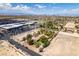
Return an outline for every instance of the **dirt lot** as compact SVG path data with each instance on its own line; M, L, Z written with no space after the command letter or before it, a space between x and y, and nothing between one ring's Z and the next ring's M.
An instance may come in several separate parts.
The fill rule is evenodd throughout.
M79 55L79 36L78 38L79 35L75 34L77 35L68 33L63 32L59 32L59 34L52 40L50 45L46 48L45 48L43 53L40 53L40 54L49 56L54 55L64 55L62 56L66 55L69 56L73 55L77 55L75 56Z
M0 56L22 56L22 54L16 50L16 49L12 47L12 44L11 46L9 42L4 40L0 40Z
M10 37L16 41L22 41L24 36L25 37L26 37L28 33L29 34L33 34L33 33L38 31L39 29L40 28L36 29L35 29L28 31L25 32L17 35Z

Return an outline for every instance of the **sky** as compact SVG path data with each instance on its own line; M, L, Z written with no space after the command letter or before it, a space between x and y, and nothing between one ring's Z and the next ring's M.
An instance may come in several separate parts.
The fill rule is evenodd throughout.
M79 3L0 3L0 14L14 15L54 15L67 16L79 16Z

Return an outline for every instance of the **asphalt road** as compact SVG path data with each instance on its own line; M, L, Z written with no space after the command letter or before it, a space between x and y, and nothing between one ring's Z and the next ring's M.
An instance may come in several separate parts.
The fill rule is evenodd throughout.
M36 56L41 56L41 55L25 47L19 43L12 39L8 39L8 40L13 46L14 44L16 48L21 50L26 54L24 55Z

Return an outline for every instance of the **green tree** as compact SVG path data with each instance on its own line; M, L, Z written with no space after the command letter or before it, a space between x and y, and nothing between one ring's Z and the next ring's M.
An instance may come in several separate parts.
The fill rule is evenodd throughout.
M31 34L27 34L26 38L27 40L31 40L32 39L32 35Z
M46 35L50 38L52 38L54 33L55 32L50 31L46 31L48 32L45 32L45 36Z
M34 44L34 40L29 40L26 42L30 45L33 45Z
M36 41L41 45L42 43L43 47L47 47L49 44L48 38L44 36L42 36Z
M26 38L27 39L27 43L30 45L33 45L34 41L33 39L32 41L32 35L30 34L28 34Z

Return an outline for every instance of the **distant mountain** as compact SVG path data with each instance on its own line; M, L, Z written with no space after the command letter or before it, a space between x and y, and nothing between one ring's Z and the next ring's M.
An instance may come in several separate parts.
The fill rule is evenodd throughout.
M32 14L26 13L28 14L20 13L0 13L0 15L14 15L12 16L16 15L14 16L18 15L16 16L25 15L34 15Z
M40 14L36 14L26 13L28 14L24 13L0 13L0 15L4 15L17 16L22 16L20 15L24 16L22 15L27 16L27 15L30 16L36 15L39 16L69 16L71 15L65 14L61 14L63 15L58 14L54 15L48 15L50 14L46 15L48 14L42 14L38 15ZM72 14L71 16L77 16L79 15L74 15Z

